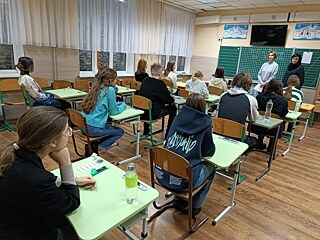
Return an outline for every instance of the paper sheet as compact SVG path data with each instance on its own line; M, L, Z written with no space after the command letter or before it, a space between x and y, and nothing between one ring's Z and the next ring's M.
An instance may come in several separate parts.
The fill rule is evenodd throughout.
M314 52L303 52L302 60L301 62L306 64L310 64L312 59L313 53Z
M261 92L262 92L263 88L260 84L259 82L253 89L256 91Z

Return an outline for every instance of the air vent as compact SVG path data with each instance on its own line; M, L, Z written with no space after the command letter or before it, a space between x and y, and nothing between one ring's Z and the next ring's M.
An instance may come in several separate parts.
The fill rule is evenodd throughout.
M232 18L234 19L232 20L237 21L238 19L238 17L236 16Z
M272 20L276 20L277 19L277 15L273 14L275 15L272 15Z

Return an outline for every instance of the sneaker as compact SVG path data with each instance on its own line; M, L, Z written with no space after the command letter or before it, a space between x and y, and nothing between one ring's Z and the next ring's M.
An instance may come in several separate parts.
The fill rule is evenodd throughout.
M187 202L183 200L178 198L174 198L173 203L173 207L178 210L185 213L187 212L188 203Z
M264 150L266 148L266 144L262 143L263 144L259 143L258 143L255 148L256 149L260 150Z
M195 217L197 215L201 212L201 207L199 208L192 208L192 216Z

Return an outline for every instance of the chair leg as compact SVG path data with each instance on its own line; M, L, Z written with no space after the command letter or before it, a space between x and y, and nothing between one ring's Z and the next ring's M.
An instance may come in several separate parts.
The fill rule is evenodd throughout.
M163 142L160 142L153 139L153 135L154 133L152 131L152 124L150 124L150 133L147 135L143 136L139 138L140 142L142 140L147 140L151 141L151 145L149 145L143 148L148 149L149 149L155 146L158 146L163 144ZM130 142L133 143L134 143L138 140L134 140L132 141Z
M13 131L17 130L16 129L16 127L12 125L9 124L6 114L5 108L4 106L0 107L2 108L3 120L3 124L4 130Z
M165 211L168 209L173 208L174 208L173 204L173 200L170 201L162 205L157 205L156 201L153 202L153 204L154 208L159 209L159 210L149 217L148 217L147 221L148 223L152 221L154 219L159 216Z

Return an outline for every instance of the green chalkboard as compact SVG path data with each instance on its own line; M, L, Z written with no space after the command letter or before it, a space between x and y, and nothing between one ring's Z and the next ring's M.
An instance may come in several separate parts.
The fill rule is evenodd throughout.
M297 53L303 55L303 52L313 52L312 59L310 64L301 64L304 66L305 74L305 78L304 87L307 87L316 88L319 76L320 70L320 49L295 49L295 53Z
M306 52L310 51L314 53L313 54L311 64L303 64L305 71L305 80L304 87L316 88L320 71L320 49L301 49L287 48L265 47L251 47L229 46L221 46L219 54L218 66L225 68L225 77L233 77L237 73L243 71L249 72L254 80L258 80L258 73L263 63L267 61L267 56L268 52L272 50L276 52L278 56L276 60L279 66L278 75L278 79L282 80L287 67L290 62L293 53L298 53L302 55L306 50Z
M290 62L293 52L292 48L260 47L242 47L239 68L238 72L245 71L249 72L254 80L258 80L258 73L263 63L267 62L268 58L267 56L270 51L275 51L277 54L276 62L277 62L279 67L278 71L277 78L281 80L285 73L287 67Z
M235 76L237 72L238 60L240 51L240 47L221 46L220 49L218 62L218 66L223 67L225 71L225 77L234 77L234 74Z

